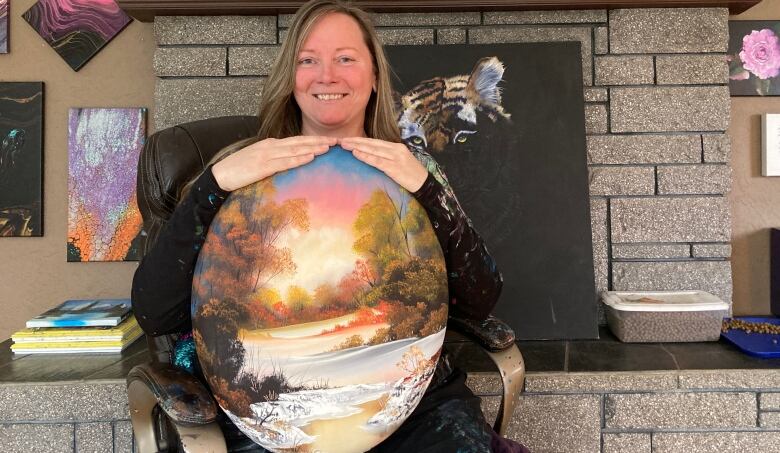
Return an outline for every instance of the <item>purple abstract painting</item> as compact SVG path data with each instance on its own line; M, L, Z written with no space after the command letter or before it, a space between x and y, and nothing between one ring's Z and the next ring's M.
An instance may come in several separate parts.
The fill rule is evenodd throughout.
M146 140L146 108L74 108L69 111L69 136L68 140L69 166L68 192L69 200L68 225L68 261L130 261L138 259L142 243L141 227L142 221L136 200L136 171L139 154Z
M8 53L8 0L0 0L0 53Z
M38 33L76 72L130 22L131 18L119 8L113 0L40 0L23 14L24 18Z

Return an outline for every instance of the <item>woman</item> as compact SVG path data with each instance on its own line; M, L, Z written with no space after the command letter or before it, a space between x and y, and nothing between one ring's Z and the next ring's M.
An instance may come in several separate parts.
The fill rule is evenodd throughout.
M491 311L499 295L503 281L483 243L454 198L442 187L443 176L434 162L428 170L401 142L394 114L388 64L366 12L338 1L314 0L299 8L274 68L265 85L259 116L261 120L258 135L232 145L219 152L203 173L186 187L180 203L156 243L144 258L134 277L132 296L134 310L143 329L149 336L190 330L190 303L193 269L209 225L228 193L282 171L308 163L337 144L353 153L356 158L379 169L415 196L427 211L444 252L452 301L450 309L462 316L484 319ZM478 400L465 385L465 374L451 368L443 353L430 386L417 409L397 431L372 451L381 452L449 452L525 451L522 446L497 436L485 421ZM243 437L247 451L264 451ZM239 435L226 429L226 436Z

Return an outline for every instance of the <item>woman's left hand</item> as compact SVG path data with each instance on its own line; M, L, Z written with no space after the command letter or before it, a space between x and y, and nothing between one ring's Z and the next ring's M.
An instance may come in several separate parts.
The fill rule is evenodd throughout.
M345 149L352 152L356 158L380 170L412 194L420 189L428 176L428 171L412 154L404 144L389 142L378 139L359 137L348 137L339 140L339 144Z

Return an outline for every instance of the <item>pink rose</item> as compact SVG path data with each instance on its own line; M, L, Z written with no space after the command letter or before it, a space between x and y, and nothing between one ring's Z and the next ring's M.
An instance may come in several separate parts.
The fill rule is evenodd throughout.
M766 79L774 77L780 74L780 45L778 36L771 29L763 29L760 31L753 30L750 34L743 37L743 45L742 50L739 55L743 63L743 67L761 79Z

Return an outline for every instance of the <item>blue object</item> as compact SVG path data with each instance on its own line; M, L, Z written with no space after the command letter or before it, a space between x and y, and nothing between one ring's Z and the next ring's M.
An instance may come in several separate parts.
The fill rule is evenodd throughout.
M752 333L748 333L740 329L730 329L725 333L721 333L721 337L731 343L746 354L757 357L764 358L780 358L780 335L776 334ZM780 325L780 318L772 317L736 317L732 319L755 323L769 323L775 325ZM726 317L724 321L729 320Z

